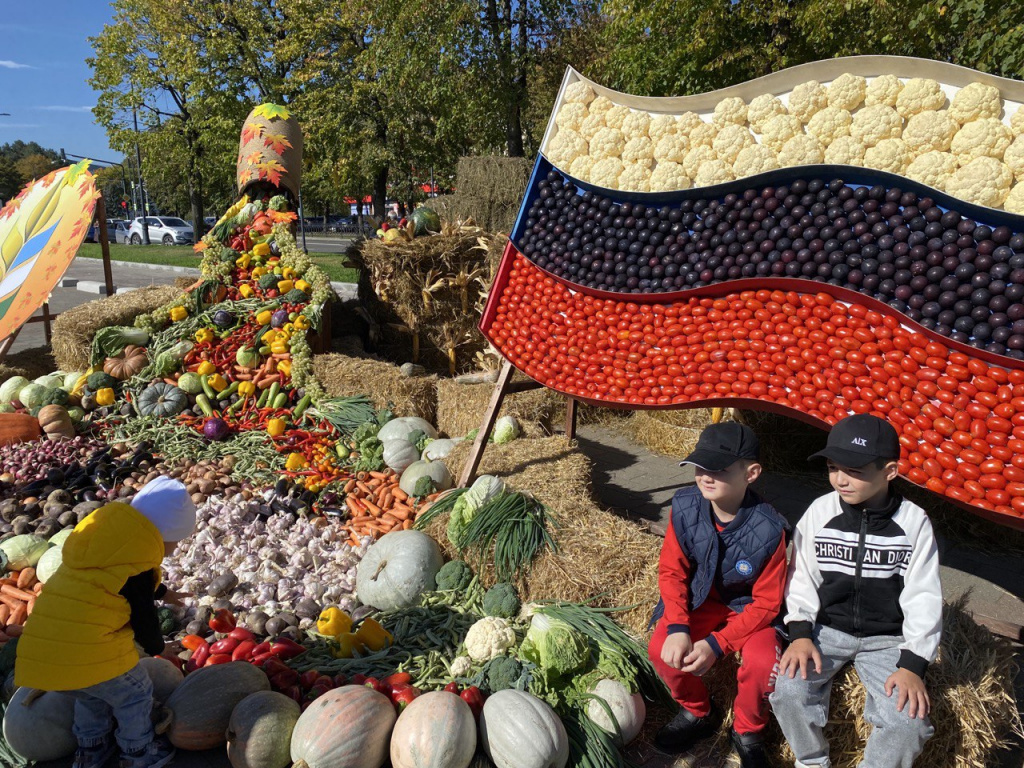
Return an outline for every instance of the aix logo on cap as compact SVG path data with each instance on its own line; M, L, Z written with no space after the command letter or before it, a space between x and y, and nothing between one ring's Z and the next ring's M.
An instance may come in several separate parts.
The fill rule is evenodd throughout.
M866 438L858 438L854 437L851 443L858 446L867 447L867 442Z

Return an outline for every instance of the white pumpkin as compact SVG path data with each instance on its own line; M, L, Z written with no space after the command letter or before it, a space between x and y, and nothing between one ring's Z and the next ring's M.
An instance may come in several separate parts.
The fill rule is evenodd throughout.
M618 681L610 679L604 679L596 682L590 689L590 693L604 701L614 717L614 724L607 711L598 701L592 700L588 702L587 714L594 723L610 734L615 735L617 730L621 737L620 745L628 744L635 739L642 729L646 716L646 705L640 693L631 694L624 684Z
M390 755L393 768L466 768L472 762L476 747L476 724L468 704L458 696L444 691L427 692L413 700L401 714L394 729L391 740Z
M420 459L420 453L416 445L403 438L392 438L383 441L383 459L386 465L395 472L402 473L406 468Z
M428 477L432 480L435 491L447 490L452 487L453 479L446 465L441 461L427 461L421 460L409 465L402 474L400 481L400 489L410 496L416 495L416 487L419 480L423 477Z
M408 439L409 434L419 430L432 439L437 438L437 430L427 421L418 417L400 417L387 422L378 432L377 437L383 442L387 440L397 438Z
M548 704L526 692L509 689L492 694L486 701L479 722L481 743L485 751L497 768L564 768L570 758L567 733L560 719Z
M451 452L457 444L464 441L464 438L457 438L453 439L441 439L433 440L424 450L422 456L424 460L434 461L446 458Z
M396 718L394 707L386 696L367 687L350 685L334 689L315 700L299 717L291 736L290 753L294 768L380 768L388 758L389 742Z
M46 761L62 759L74 754L78 743L72 732L75 699L67 694L56 692L43 692L24 687L16 690L7 707L3 721L3 735L11 749L28 761Z
M437 543L425 533L414 529L389 532L370 547L357 566L356 581L357 597L361 603L383 610L391 610L417 604L423 592L436 589L435 576L445 562Z

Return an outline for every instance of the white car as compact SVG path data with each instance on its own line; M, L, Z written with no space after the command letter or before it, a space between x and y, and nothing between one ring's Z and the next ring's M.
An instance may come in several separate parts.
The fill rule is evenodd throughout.
M129 222L123 221L117 221L113 231L110 235L116 244L129 244Z
M161 243L165 245L180 245L191 244L195 242L194 232L192 226L179 217L161 216L157 217L151 216L144 218L149 232L150 243ZM131 244L136 245L143 243L143 218L139 217L132 222L128 232L128 239Z

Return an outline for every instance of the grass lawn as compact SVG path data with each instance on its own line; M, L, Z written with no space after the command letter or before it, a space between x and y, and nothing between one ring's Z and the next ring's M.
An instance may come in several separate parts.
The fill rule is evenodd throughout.
M111 259L117 261L198 268L200 259L190 248L182 246L151 245L147 247L118 244L110 244ZM357 282L360 271L342 266L344 255L315 252L309 252L311 259L327 273L332 281L345 282ZM79 257L102 259L100 244L96 243L83 243L78 253Z

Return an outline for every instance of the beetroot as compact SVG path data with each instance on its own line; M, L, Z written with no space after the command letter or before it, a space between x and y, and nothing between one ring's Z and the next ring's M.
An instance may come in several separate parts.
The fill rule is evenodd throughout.
M230 434L230 429L227 423L223 420L219 418L210 418L205 423L203 429L204 434L208 439L217 441L226 439Z

